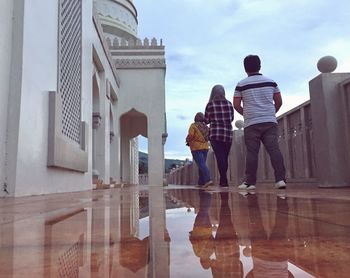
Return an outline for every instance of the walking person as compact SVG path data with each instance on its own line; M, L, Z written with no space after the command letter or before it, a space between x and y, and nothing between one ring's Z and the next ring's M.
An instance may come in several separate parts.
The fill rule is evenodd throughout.
M200 259L200 263L203 268L206 269L210 268L211 261L211 257L214 252L214 244L213 229L210 218L209 212L211 205L211 194L203 190L199 190L199 207L197 215L195 219L192 231L189 232L189 239L192 245L193 250L195 255Z
M263 272L263 277L294 278L293 274L288 269L288 262L293 246L288 238L289 210L288 201L286 197L275 196L276 198L276 209L270 210L275 213L274 217L275 221L269 221L270 226L266 229L263 224L263 210L260 208L258 198L266 198L273 197L273 195L264 196L264 195L250 194L246 196L249 213L249 234L251 242L250 248L253 266L249 273L245 276L248 278L261 277ZM269 252L266 251L268 247Z
M277 85L273 80L266 77L260 73L261 64L259 56L255 55L250 55L244 58L244 67L248 77L240 81L237 85L235 89L233 101L235 110L243 116L244 120L244 139L247 151L246 158L246 170L245 168L246 180L237 188L241 189L255 189L256 183L256 178L258 163L258 155L261 141L263 143L270 157L271 163L274 170L275 180L275 187L279 189L286 189L285 168L283 158L278 143L278 128L277 124L276 113L280 108L282 104L282 99L280 91Z
M209 130L205 122L204 113L199 112L195 115L194 122L190 125L186 139L186 144L190 147L193 159L196 163L198 167L198 185L202 187L207 187L213 183L210 177L210 173L206 163L207 155L209 147L208 138Z
M219 185L222 187L228 187L227 173L228 167L228 158L231 147L233 134L232 127L232 123L234 116L233 107L231 102L226 99L225 94L225 88L221 85L215 85L212 89L209 101L206 107L205 112L205 116L206 122L210 124L209 133L209 139L215 155L219 172L220 178Z
M244 271L243 270L243 265L240 259L240 251L237 233L233 224L232 219L231 211L229 203L229 192L220 192L221 205L220 206L220 211L217 228L214 239L214 244L215 258L211 261L211 266L213 277L232 277L243 278Z

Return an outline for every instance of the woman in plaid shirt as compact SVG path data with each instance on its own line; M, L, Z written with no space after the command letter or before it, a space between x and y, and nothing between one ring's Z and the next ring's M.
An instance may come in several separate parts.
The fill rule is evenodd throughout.
M232 128L232 122L234 118L234 115L232 103L225 98L225 88L221 85L215 85L212 89L209 101L206 107L205 112L205 119L208 124L210 124L209 139L215 155L219 171L220 177L220 183L219 183L221 187L227 187L228 185L227 175L228 165L228 158L232 142L233 133Z

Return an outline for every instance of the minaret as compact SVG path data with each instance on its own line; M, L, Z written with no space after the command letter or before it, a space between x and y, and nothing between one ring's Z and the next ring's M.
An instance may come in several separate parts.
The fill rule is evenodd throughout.
M130 140L141 134L148 139L148 184L153 185L162 185L164 172L164 146L167 136L165 106L165 76L166 68L164 47L162 41L155 38L150 39L146 38L142 40L138 38L137 33L138 22L136 9L132 0L94 0L94 8L104 32L105 37L116 69L120 80L118 107L115 114L121 125L121 159L123 163L121 174L123 181L131 182L133 176L132 161L130 154Z

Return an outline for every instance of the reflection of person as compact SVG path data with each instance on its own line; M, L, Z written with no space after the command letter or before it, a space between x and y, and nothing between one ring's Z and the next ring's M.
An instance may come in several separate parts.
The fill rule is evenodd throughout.
M276 113L280 108L282 104L282 100L280 90L275 82L259 73L261 67L260 58L256 55L250 55L244 58L244 67L248 77L240 81L236 86L233 101L235 110L244 117L244 138L247 152L246 157L246 171L245 169L246 178L245 182L238 186L239 189L255 189L257 168L258 166L258 155L261 141L263 143L270 157L274 171L275 179L275 188L286 188L285 177L285 170L283 158L278 145L278 131ZM243 101L243 107L241 104Z
M200 262L203 268L208 269L210 265L210 257L214 251L214 245L212 231L212 227L209 216L209 210L211 203L211 195L203 190L199 190L200 203L199 210L195 219L194 225L189 237L194 252L196 256L200 258Z
M189 126L188 134L186 138L187 143L190 147L193 158L196 163L198 167L198 185L203 186L201 187L206 187L212 184L211 178L210 177L210 173L206 163L207 155L209 147L208 140L209 129L205 123L204 114L199 112L195 115L194 122Z
M213 277L243 277L243 266L239 258L240 256L238 240L232 221L231 212L228 201L228 192L220 192L221 200L221 204L220 211L219 222L217 230L214 241L215 249L215 259L211 263Z
M221 85L215 85L212 89L209 101L207 105L205 110L205 114L206 122L210 124L210 132L209 139L215 155L220 176L220 186L224 187L228 186L227 174L228 166L228 158L232 142L233 133L232 130L232 123L234 115L232 103L226 99L224 87Z
M253 269L247 274L246 278L259 277L276 277L280 278L287 277L294 277L288 270L288 257L289 245L287 237L288 217L288 206L287 199L277 197L277 209L275 219L275 224L270 235L267 234L263 226L261 215L258 203L257 195L247 195L248 202L250 225L251 253L253 260Z

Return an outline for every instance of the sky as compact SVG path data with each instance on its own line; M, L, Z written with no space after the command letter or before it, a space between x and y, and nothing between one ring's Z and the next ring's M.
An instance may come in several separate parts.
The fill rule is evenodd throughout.
M282 93L283 105L277 116L284 113L309 99L308 82L319 74L317 63L320 58L327 55L335 56L339 64L335 72L350 72L350 1L346 0L333 1L329 0L164 0L133 0L138 12L138 35L142 40L144 37L162 39L165 46L166 70L166 106L168 138L165 147L165 158L191 159L190 149L185 145L185 137L196 113L203 112L208 101L211 89L216 84L222 84L226 91L226 98L232 102L233 94L237 82L246 77L243 66L243 58L250 54L258 54L261 59L261 73L275 80ZM140 151L147 151L147 141L140 139ZM236 111L234 122L242 118Z

